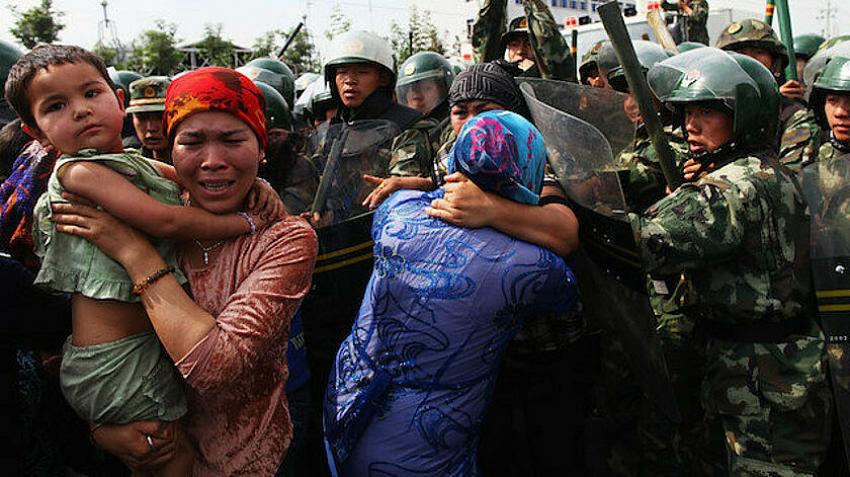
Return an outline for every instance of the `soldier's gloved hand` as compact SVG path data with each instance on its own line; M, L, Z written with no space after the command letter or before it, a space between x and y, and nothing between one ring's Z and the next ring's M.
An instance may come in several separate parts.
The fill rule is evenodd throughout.
M785 97L792 100L802 100L804 97L804 89L801 83L793 80L789 80L780 87L780 94Z

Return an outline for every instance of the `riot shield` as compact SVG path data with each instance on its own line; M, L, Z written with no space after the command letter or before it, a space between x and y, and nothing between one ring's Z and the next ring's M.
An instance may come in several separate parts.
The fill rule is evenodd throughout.
M832 47L820 50L807 62L804 72L802 81L806 87L806 100L808 100L815 82L832 58L838 56L850 56L850 41L845 41L836 44Z
M606 124L606 120L616 123L618 115L624 118L623 107L624 95L607 96L609 103L603 105L603 96L590 91L579 91L573 84L550 81L530 81L520 85L533 119L546 141L550 164L558 175L561 184L573 203L574 210L579 220L581 249L574 254L571 261L581 287L583 311L589 319L594 320L618 336L625 348L632 373L639 379L645 393L663 415L676 423L681 420L658 336L655 331L655 322L646 287L647 280L632 229L625 212L625 204L617 173L613 164L612 145L608 135L623 144L631 139L632 129L623 127L617 132L616 125ZM581 98L562 99L570 94L592 94L595 107L580 108L581 118L561 109L561 105L574 106L583 104ZM607 136L596 124L607 127ZM553 104L543 98L556 100Z
M362 174L385 176L388 169L389 152L393 140L399 133L397 124L388 121L370 120L320 127L306 144L314 153L310 156L319 170L324 170L320 183L319 190L323 196L314 200L327 222L316 229L319 247L312 288L301 307L309 365L315 386L312 391L316 399L320 399L323 393L330 367L340 343L350 330L372 270L372 250L371 229L373 213L359 204L374 187L362 180Z
M626 113L628 95L609 89L593 88L585 85L547 80L530 78L521 80L520 85L528 84L539 101L561 111L582 119L597 128L604 136L615 155L630 145L634 135L635 125Z
M820 323L825 335L830 376L844 444L845 456L850 466L850 155L845 155L832 161L814 163L802 169L802 185L804 194L811 213L811 267Z

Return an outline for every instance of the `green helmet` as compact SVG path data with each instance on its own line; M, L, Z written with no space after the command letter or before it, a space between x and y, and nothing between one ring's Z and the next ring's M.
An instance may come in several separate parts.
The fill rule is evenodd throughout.
M434 52L427 51L417 53L409 57L400 67L396 87L396 92L399 103L420 110L423 114L427 114L447 98L449 89L452 84L455 75L451 64L441 55ZM424 98L422 102L410 104L408 96L416 85L420 85L425 82L434 83L439 89L439 97L433 98Z
M741 146L762 147L775 141L775 134L779 113L779 98L778 87L772 74L763 65L759 67L756 60L744 58L740 55L733 56L715 48L705 48L680 54L660 63L650 70L647 77L650 86L656 95L664 104L673 109L679 109L690 103L712 103L720 105L732 115L735 139Z
M263 94L265 99L265 116L268 129L277 128L292 131L292 119L289 108L282 95L276 89L261 81L257 80L253 80L254 84L258 87Z
M804 70L803 78L803 82L808 85L814 85L828 64L833 58L841 56L850 57L850 41L846 41L836 43L832 46L826 49L821 48L814 56L809 59Z
M614 90L622 92L628 91L628 86L623 69L619 62L612 44L608 43L599 50L599 64L600 72L604 72L608 82ZM634 48L643 73L644 74L657 64L669 58L667 52L659 45L655 43L643 40L633 40Z
M451 60L448 60L452 68L452 70L454 74L455 77L466 69L465 65L461 62L457 60L453 59L449 59Z
M683 42L677 45L679 53L684 53L692 50L706 47L706 45L697 42L693 42L687 41L688 42Z
M850 35L843 35L835 37L826 40L818 47L818 51L822 51L833 47L840 43L846 42L846 41L850 40Z
M739 22L734 22L724 29L717 41L716 47L728 51L735 51L747 47L762 48L768 51L781 62L776 71L782 71L789 63L789 59L787 49L772 28L764 22L754 19L746 19Z
M335 79L336 69L340 65L368 63L382 68L391 75L389 90L393 92L395 85L395 57L391 46L386 40L372 33L364 31L350 31L334 39L331 51L324 66L324 76L331 88L331 93L334 97L338 96Z
M815 55L819 48L824 42L825 38L819 35L813 34L805 34L794 37L795 56L798 58L808 59Z
M579 73L583 84L587 84L587 80L592 68L598 68L598 62L599 52L607 42L606 40L601 40L593 45L583 56L579 69Z
M124 101L125 108L129 105L130 97L130 84L135 81L143 78L143 76L135 72L127 70L117 70L112 67L107 68L109 76L116 88L123 89L125 98Z
M295 100L297 101L300 96L302 95L309 85L321 76L317 73L307 72L302 74L295 80L294 84Z
M838 56L832 58L814 84L809 101L810 108L813 110L818 122L825 130L829 129L829 125L826 118L824 109L827 94L836 93L850 95L850 57L846 56Z
M502 50L506 49L508 44L513 37L522 35L527 37L529 33L527 18L525 16L521 16L513 19L509 24L506 32L501 37L500 41Z
M273 87L283 96L290 108L294 102L294 95L295 89L294 84L295 78L290 68L282 62L274 58L266 57L253 59L243 66L236 70L255 81L260 81Z
M4 85L11 68L24 54L17 47L10 43L2 40L0 40L0 85Z

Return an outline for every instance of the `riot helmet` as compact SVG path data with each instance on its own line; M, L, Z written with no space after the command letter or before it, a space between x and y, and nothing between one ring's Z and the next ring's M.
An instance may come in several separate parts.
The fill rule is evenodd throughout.
M832 42L829 40L820 47L818 52L809 60L804 70L803 80L806 85L813 85L817 80L832 58L841 56L850 57L850 41L846 40L844 41ZM831 43L832 46L824 47Z
M821 45L825 42L825 38L819 35L813 34L803 34L805 35L800 35L794 38L795 56L798 58L808 59L815 55Z
M703 48L707 46L701 43L687 41L679 44L677 46L680 54L696 49Z
M629 88L623 69L616 55L613 45L607 43L599 50L599 63L605 65L604 69L606 77L608 83L614 90L622 92L628 92ZM652 42L641 40L634 40L633 44L642 72L645 74L655 65L669 58L667 52L659 45Z
M319 74L310 72L306 72L301 75L295 80L294 84L295 100L296 102L308 87L312 83L321 76Z
M135 72L127 70L117 70L112 67L107 68L109 76L116 88L121 88L124 92L124 103L125 108L129 106L130 96L130 84L135 81L143 78L143 76Z
M279 60L269 57L255 58L236 70L255 82L258 81L270 85L280 93L287 103L290 109L294 103L295 88L294 83L295 79L292 71L286 64Z
M452 66L443 56L433 52L419 52L408 58L402 65L399 70L396 86L396 94L399 103L414 109L425 115L431 113L437 106L446 101L449 89L454 79L454 72Z
M386 88L390 95L395 88L395 57L391 46L386 40L370 32L362 31L351 31L337 37L334 41L328 59L323 67L325 80L329 83L331 95L338 102L340 97L336 84L336 72L337 68L344 65L369 64L377 67L389 75L390 81Z
M317 86L312 96L311 104L310 108L314 119L320 122L325 120L326 113L338 106L337 100L333 97L330 85L323 78L314 83Z
M734 22L724 29L717 41L716 47L728 51L739 51L748 48L759 48L768 51L773 57L773 64L771 69L774 74L780 73L789 63L787 48L780 40L775 31L767 23L754 19L746 19L738 22Z
M647 78L651 89L665 105L676 111L680 123L684 121L684 106L695 103L706 103L729 114L733 120L734 144L747 147L761 147L774 141L779 113L779 96L778 87L770 72L765 67L757 68L755 60L740 58L744 55L730 55L716 48L705 48L684 53L659 63L649 71ZM770 75L769 81L764 72Z
M292 132L292 119L289 108L282 95L273 87L259 80L253 80L254 84L260 89L265 99L265 116L267 125L267 129L281 129Z
M18 61L23 54L18 48L10 43L0 40L0 86L4 86L10 70L13 65ZM4 96L0 94L0 127L14 120L16 116L11 108L7 103Z
M814 84L809 103L815 115L820 126L826 130L830 129L825 112L826 95L835 94L850 95L850 57L846 56L839 56L832 58Z

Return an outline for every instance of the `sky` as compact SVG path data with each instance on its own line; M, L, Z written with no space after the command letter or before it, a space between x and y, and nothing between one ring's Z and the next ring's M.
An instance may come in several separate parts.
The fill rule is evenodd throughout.
M128 43L146 29L153 28L156 18L178 25L177 37L187 43L197 41L202 37L205 24L222 23L224 36L240 46L251 47L255 38L272 29L287 29L297 24L303 15L307 15L307 26L317 39L320 51L328 47L322 33L328 28L330 14L335 3L351 19L353 28L371 30L387 36L392 19L401 23L406 21L409 7L413 2L409 0L376 1L368 0L143 0L111 0L109 4L109 17L114 22L121 42ZM54 0L54 9L65 12L63 19L67 27L59 34L62 42L91 48L98 40L99 23L102 19L101 0ZM820 32L825 22L820 14L828 0L790 0L794 33ZM8 31L14 21L14 17L7 6L14 5L22 11L36 4L40 0L0 0L0 39L15 41ZM839 11L833 21L838 34L850 34L850 3L845 0L832 0L832 5ZM711 7L729 6L760 12L764 10L764 0L709 0ZM452 1L432 1L430 3L433 20L439 29L440 22L456 14L451 11ZM419 9L423 9L422 2L418 2ZM468 0L455 0L460 3Z

